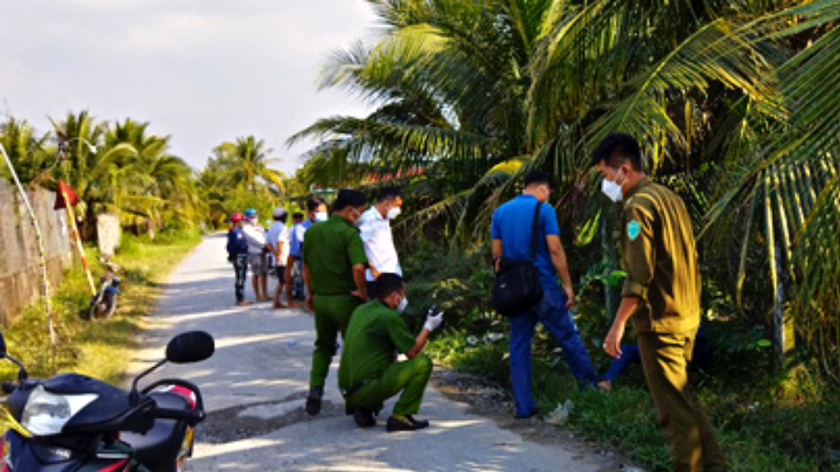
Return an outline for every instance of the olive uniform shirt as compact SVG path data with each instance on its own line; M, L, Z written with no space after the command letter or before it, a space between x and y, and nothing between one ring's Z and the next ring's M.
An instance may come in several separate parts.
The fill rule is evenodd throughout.
M312 292L316 295L348 295L357 289L353 276L353 265L368 264L363 244L358 230L343 218L337 215L332 215L330 219L324 222L312 225L306 232L306 242L303 246L303 261L309 268Z
M409 330L403 318L395 311L387 307L378 300L373 300L357 308L352 315L346 334L338 375L339 386L345 390L352 389L360 382L374 380L380 378L388 367L394 364L397 353L406 353L415 346L416 340Z
M622 266L627 273L622 296L638 296L642 301L632 317L636 332L685 333L697 329L700 319L700 298L701 288L695 241L690 218L682 199L668 188L652 182L649 178L645 177L626 195L622 218L623 224L621 239Z

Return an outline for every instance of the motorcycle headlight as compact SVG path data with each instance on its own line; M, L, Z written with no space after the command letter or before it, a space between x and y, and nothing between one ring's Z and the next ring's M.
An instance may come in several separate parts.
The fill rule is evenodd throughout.
M98 398L97 394L84 394L64 395L54 394L46 391L43 386L39 385L32 391L23 411L21 425L34 436L48 436L60 434L63 428L78 412Z

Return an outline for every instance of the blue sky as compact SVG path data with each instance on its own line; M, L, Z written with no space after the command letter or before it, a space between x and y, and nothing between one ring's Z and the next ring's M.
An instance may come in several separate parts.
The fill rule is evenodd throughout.
M372 11L364 0L0 0L0 112L30 121L40 132L49 129L48 117L60 117L69 111L89 110L100 120L116 120L128 117L149 122L154 133L171 135L172 152L200 169L215 144L251 133L265 140L279 162L276 166L288 172L296 168L307 145L286 149L286 138L322 116L365 113L365 105L342 91L317 91L316 81L319 68L330 52L372 35L375 25Z

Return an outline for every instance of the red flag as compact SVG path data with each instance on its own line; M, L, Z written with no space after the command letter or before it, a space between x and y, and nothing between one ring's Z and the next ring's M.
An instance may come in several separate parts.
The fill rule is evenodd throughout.
M55 205L54 204L54 209L57 210L66 208L64 196L65 194L67 198L67 202L72 206L75 206L79 200L76 194L70 186L64 181L59 179Z

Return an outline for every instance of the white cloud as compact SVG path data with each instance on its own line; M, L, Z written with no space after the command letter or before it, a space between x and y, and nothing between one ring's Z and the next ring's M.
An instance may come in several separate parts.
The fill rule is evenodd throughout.
M88 109L101 119L120 119L129 117L152 122L152 131L172 135L173 151L197 166L202 165L216 143L251 133L265 140L284 161L283 169L292 170L303 147L287 153L284 140L319 117L345 113L362 114L364 106L335 91L316 93L316 76L320 65L331 50L344 47L367 34L374 18L364 0L0 0L0 43L0 101L5 101L13 114L46 129L48 115L59 117L68 111Z

